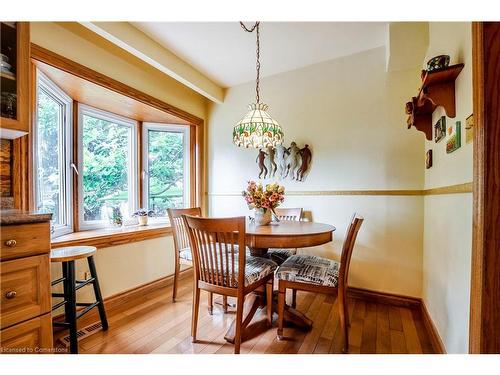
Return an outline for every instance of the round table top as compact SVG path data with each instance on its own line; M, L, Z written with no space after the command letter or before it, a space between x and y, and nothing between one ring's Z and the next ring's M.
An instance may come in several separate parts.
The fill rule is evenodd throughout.
M51 262L66 262L91 256L97 251L96 247L90 246L72 246L68 247L64 247L52 249L50 255Z
M328 224L300 221L281 221L281 222L263 226L258 226L252 223L247 222L246 229L247 246L258 248L295 248L315 246L324 244L332 240L332 233L337 229L333 226Z

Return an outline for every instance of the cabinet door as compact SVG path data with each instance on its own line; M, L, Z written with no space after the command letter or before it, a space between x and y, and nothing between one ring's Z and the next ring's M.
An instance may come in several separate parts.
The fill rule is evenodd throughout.
M0 331L0 353L9 354L15 354L24 353L28 354L45 353L49 353L53 345L53 336L52 329L51 314L48 313L43 315Z
M41 255L2 262L0 271L1 287L0 327L5 328L45 313L50 312L51 308L49 255Z
M1 83L1 109L0 113L1 117L1 138L16 138L29 132L29 77L30 45L29 22L1 22L1 45L0 49L1 55L0 75Z

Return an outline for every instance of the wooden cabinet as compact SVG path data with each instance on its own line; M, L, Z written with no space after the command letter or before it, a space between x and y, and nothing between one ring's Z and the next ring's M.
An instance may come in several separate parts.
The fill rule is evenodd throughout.
M52 335L52 329L51 314L47 313L39 317L34 318L16 325L12 327L5 329L0 332L0 353L9 354L14 354L23 353L30 354L50 352L53 344Z
M0 123L0 138L6 138L10 139L22 136L29 132L29 85L30 43L29 22L1 22L0 68L1 90Z
M48 352L52 346L51 295L50 266L50 228L49 223L50 215L28 214L19 213L10 211L1 216L0 233L0 324L0 353L25 353ZM44 216L41 222L40 216Z

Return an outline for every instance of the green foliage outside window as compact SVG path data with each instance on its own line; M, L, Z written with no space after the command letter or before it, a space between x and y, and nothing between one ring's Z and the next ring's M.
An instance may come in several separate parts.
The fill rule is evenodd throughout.
M62 113L61 105L54 99L41 89L38 96L37 125L37 198L37 209L43 212L53 213L52 224L60 224L60 219L61 178L60 153L60 125Z
M149 209L153 210L157 216L166 216L166 209L172 207L183 207L183 201L184 157L183 159L184 147L184 133L150 130L148 132L148 146L149 150L148 159L149 193L148 199Z
M83 181L84 221L91 221L104 219L102 209L108 207L126 206L129 201L129 193L128 180L130 140L131 134L130 128L90 116L83 115Z

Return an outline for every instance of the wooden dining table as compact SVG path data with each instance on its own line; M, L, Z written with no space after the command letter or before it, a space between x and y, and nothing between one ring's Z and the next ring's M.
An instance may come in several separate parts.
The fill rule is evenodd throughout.
M333 232L337 229L333 226L328 224L302 221L282 221L263 226L258 226L247 220L246 229L246 244L249 249L252 256L267 257L269 248L301 248L321 245L333 241ZM255 292L247 297L245 301L243 316L242 333L242 341L252 338L268 329L267 322L264 318L258 321L253 322L252 320L258 309L266 306L266 299L263 292ZM312 321L303 314L286 304L285 311L284 320L286 324L290 324L306 330L312 328ZM234 342L235 330L235 324L234 321L224 337L229 342ZM273 300L273 311L277 311L277 291Z

